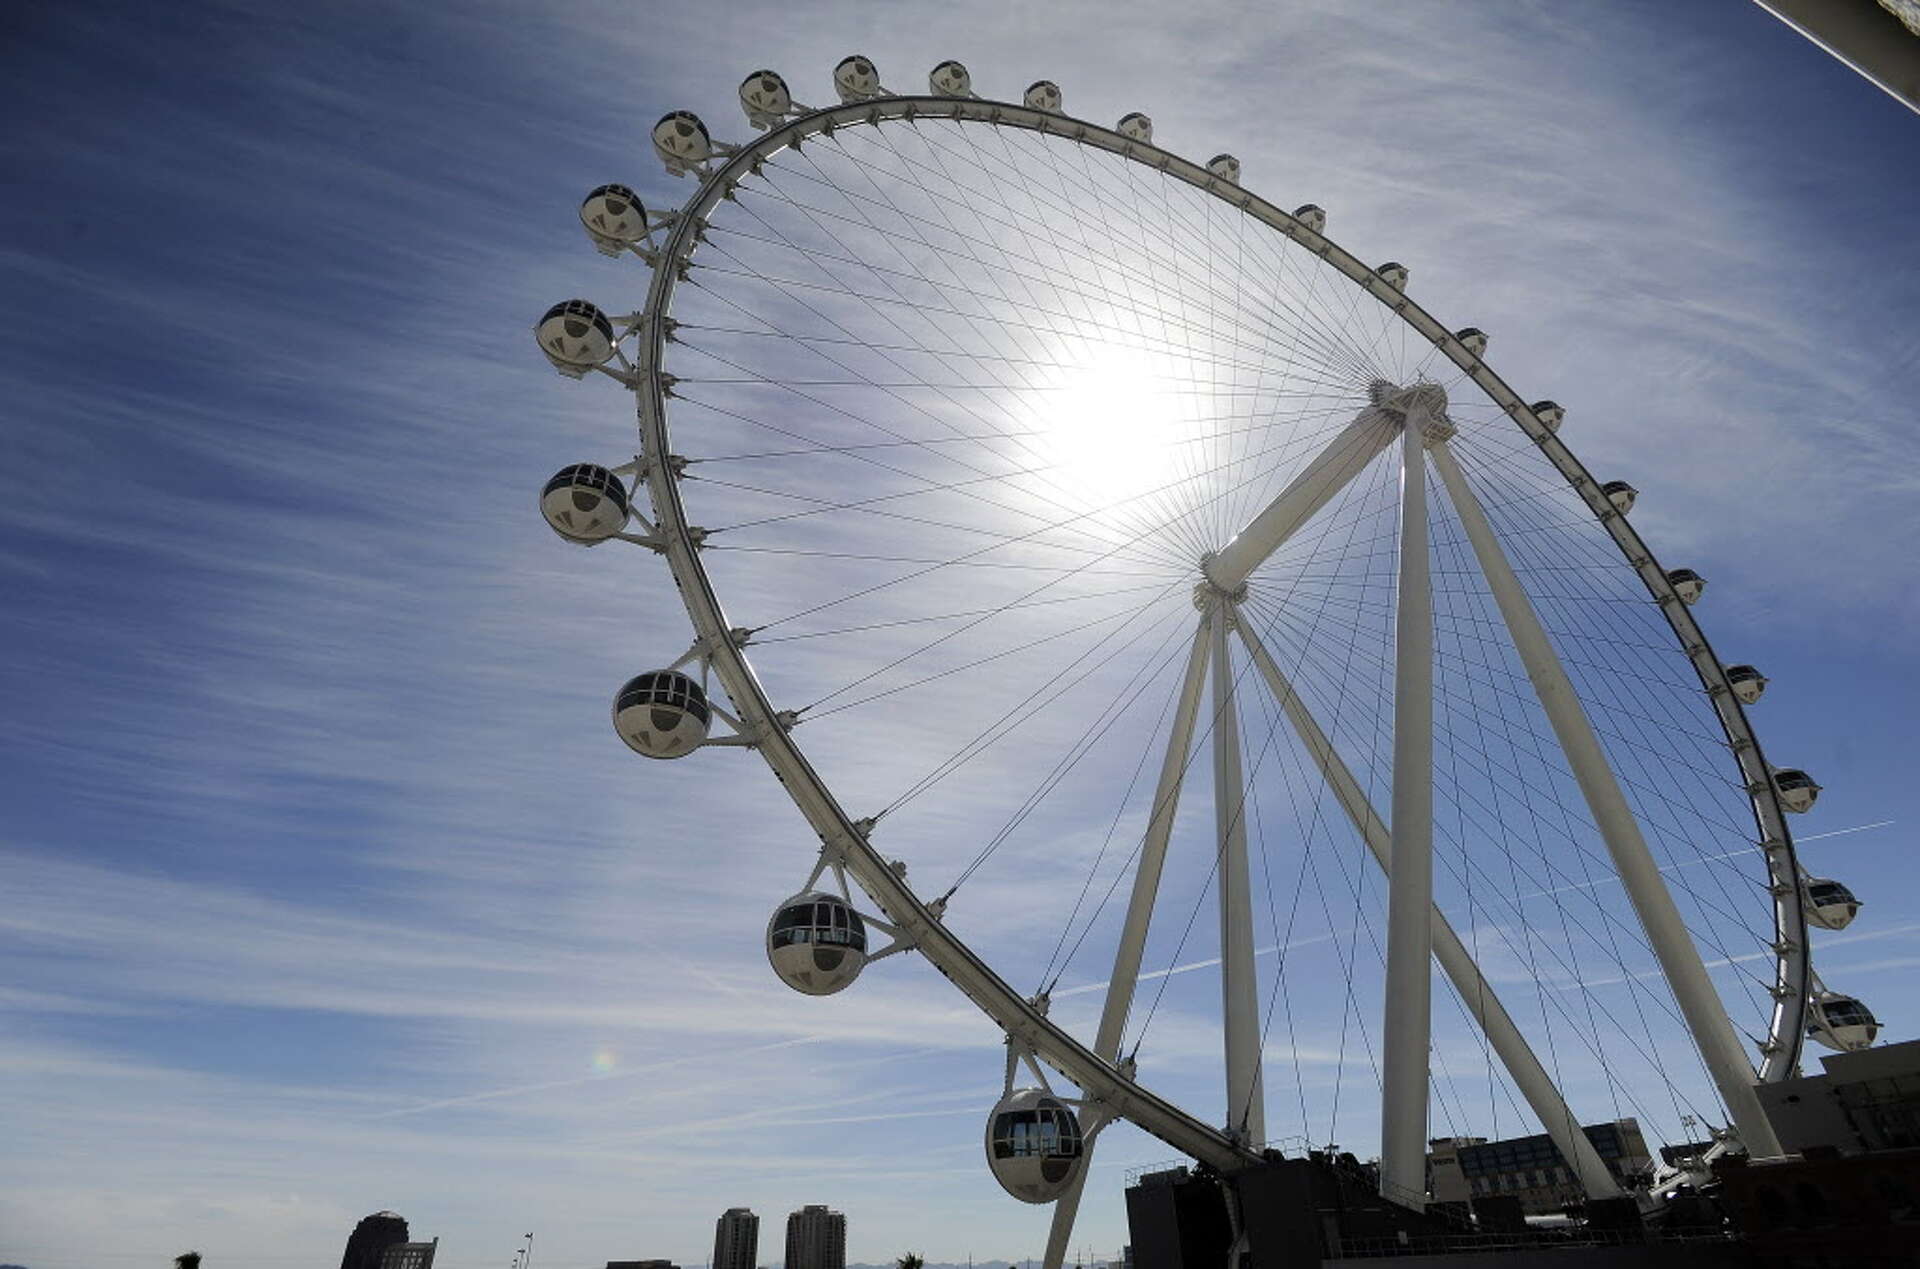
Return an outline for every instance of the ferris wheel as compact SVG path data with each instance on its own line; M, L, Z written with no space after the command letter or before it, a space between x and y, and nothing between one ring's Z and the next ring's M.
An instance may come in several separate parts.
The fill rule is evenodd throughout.
M1589 474L1562 436L1562 407L1521 397L1487 364L1488 334L1444 325L1413 300L1404 264L1367 265L1333 242L1321 207L1284 209L1248 191L1230 153L1197 165L1159 146L1144 113L1105 127L1066 115L1058 86L1035 82L1017 103L980 98L959 62L936 65L923 93L893 93L865 56L835 67L836 105L808 108L768 69L739 86L752 140L726 144L686 110L662 117L651 139L669 174L696 179L679 207L650 210L631 185L600 185L579 208L593 246L651 270L638 307L556 303L535 327L540 350L563 376L603 375L634 394L640 443L634 460L565 466L541 491L542 515L570 543L628 542L664 557L694 630L691 647L615 693L614 730L640 756L673 760L721 746L757 751L814 833L763 933L773 972L800 993L832 996L895 952L919 952L1007 1034L1003 1095L986 1119L988 1166L1015 1198L1057 1204L1048 1263L1060 1262L1097 1134L1122 1119L1225 1174L1252 1164L1266 1147L1377 1132L1381 1193L1420 1207L1430 1135L1538 1124L1587 1196L1618 1195L1626 1181L1580 1127L1611 1112L1676 1142L1703 1120L1724 1149L1780 1153L1755 1087L1795 1073L1804 1035L1837 1050L1870 1045L1879 1025L1862 1003L1818 982L1807 930L1844 928L1859 906L1844 884L1805 872L1786 822L1821 791L1805 771L1771 766L1746 715L1768 682L1752 665L1721 663L1692 614L1706 580L1660 561L1634 526L1635 488ZM1189 1050L1196 1027L1218 1028L1225 1082L1195 1083Z

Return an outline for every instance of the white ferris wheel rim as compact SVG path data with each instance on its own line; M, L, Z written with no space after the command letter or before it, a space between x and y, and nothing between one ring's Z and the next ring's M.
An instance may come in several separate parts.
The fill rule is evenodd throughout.
M867 825L847 812L801 750L744 651L748 640L731 627L701 558L701 533L687 519L673 455L663 362L673 295L715 209L772 154L841 128L930 119L1024 129L1119 155L1215 197L1302 246L1365 291L1441 352L1519 427L1586 503L1661 610L1714 707L1749 794L1773 896L1774 1001L1756 1078L1763 1083L1789 1078L1797 1068L1805 1030L1811 973L1797 857L1765 756L1722 664L1649 548L1572 451L1486 363L1418 304L1332 241L1254 193L1188 160L1099 125L1014 103L935 96L886 96L814 111L777 125L718 161L680 210L658 251L645 307L639 317L636 395L641 448L639 469L654 507L655 536L698 637L698 648L738 709L747 734L824 844L911 943L1005 1032L1075 1083L1088 1099L1223 1173L1238 1170L1258 1158L1250 1149L1136 1082L1049 1019L1040 1007L1005 982L944 923L867 840Z

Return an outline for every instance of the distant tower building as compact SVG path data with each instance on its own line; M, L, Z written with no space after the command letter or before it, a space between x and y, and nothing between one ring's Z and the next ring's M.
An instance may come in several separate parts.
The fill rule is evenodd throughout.
M759 1219L749 1208L729 1208L716 1222L716 1237L711 1264L713 1269L756 1269Z
M825 1205L808 1205L790 1214L787 1225L784 1269L845 1269L846 1220L844 1214L829 1210Z
M438 1241L436 1237L429 1243L404 1242L388 1247L383 1254L379 1269L432 1269Z
M357 1224L347 1243L341 1264L341 1269L380 1269L382 1259L387 1248L408 1242L409 1228L405 1219L390 1211L382 1211L366 1217Z

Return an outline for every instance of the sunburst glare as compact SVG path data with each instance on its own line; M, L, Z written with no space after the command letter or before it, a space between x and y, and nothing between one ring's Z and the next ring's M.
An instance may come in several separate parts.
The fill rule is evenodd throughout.
M1194 430L1189 407L1163 358L1133 349L1101 344L1086 347L1073 366L1057 371L1043 390L1030 395L1031 427L1039 435L1047 480L1105 518L1125 514L1149 492L1168 483L1178 465L1181 444Z

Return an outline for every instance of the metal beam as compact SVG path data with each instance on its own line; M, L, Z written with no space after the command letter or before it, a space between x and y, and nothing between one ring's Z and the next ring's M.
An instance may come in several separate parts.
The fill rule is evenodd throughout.
M1185 774L1191 755L1192 738L1213 642L1209 633L1216 611L1210 604L1201 614L1191 646L1153 802L1136 869L1130 901L1116 953L1094 1046L1095 1056L1117 1066L1120 1044L1134 993ZM1069 1189L1056 1200L1043 1265L1044 1269L1061 1269L1089 1169L1094 1142L1088 1139Z
M1425 396L1410 396L1401 435L1403 456L1395 642L1395 704L1382 1069L1382 1149L1380 1179L1382 1195L1410 1207L1424 1207L1428 1116L1432 933L1432 718L1433 640L1424 456L1428 408Z
M1258 1149L1265 1140L1257 985L1255 973L1250 874L1245 825L1245 788L1243 779L1233 671L1228 652L1228 627L1234 618L1229 600L1219 598L1211 620L1212 639L1214 798L1217 830L1219 903L1228 1135L1243 1145Z
M1227 546L1200 562L1208 582L1221 593L1231 595L1243 587L1249 576L1310 518L1390 444L1398 430L1397 420L1374 405L1362 410Z
M1779 1155L1782 1149L1754 1091L1755 1073L1702 961L1567 674L1455 458L1443 442L1433 446L1434 462L1520 657L1695 1042L1749 1152L1756 1157Z
M1619 1187L1552 1080L1437 903L1431 909L1434 955L1534 1114L1572 1167L1590 1198L1618 1196ZM1390 871L1390 832L1368 796L1244 617L1236 623L1243 644L1329 787L1383 871Z
M1910 28L1887 7L1876 0L1756 0L1766 10L1913 111L1920 112L1920 33Z

